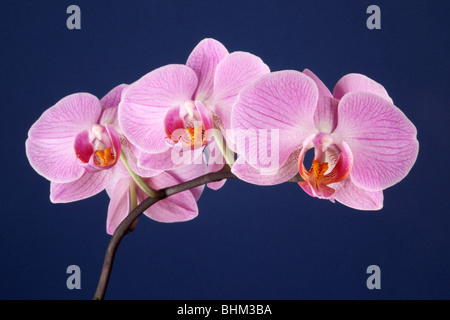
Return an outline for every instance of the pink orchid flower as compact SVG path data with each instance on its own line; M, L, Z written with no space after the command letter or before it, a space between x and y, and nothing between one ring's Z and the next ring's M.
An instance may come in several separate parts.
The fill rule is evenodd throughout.
M247 52L234 52L230 54L221 43L213 39L203 39L194 49L188 58L186 65L176 64L167 65L150 72L124 90L123 99L119 106L119 121L124 133L132 144L137 147L138 165L144 168L159 170L174 169L187 163L173 160L181 152L190 152L197 150L204 150L209 142L214 143L211 133L215 127L223 130L231 126L230 122L232 106L236 100L240 90L260 76L269 72L269 68L263 63L261 59ZM209 171L216 171L221 169L225 163L209 161Z
M41 175L51 182L51 189L50 198L53 203L77 201L95 195L101 191L108 185L121 152L121 144L116 122L117 108L121 93L125 85L120 85L113 89L101 100L88 93L78 93L67 96L45 111L29 130L26 146L26 153L32 167Z
M282 71L263 76L242 91L233 111L232 125L235 131L240 131L256 135L261 135L262 130L274 130L279 132L279 140L270 142L267 150L277 157L278 166L274 168L260 161L260 156L257 146L245 144L246 135L240 135L237 139L237 152L243 160L233 166L233 172L242 179L252 183L269 185L280 183L292 177L298 172L304 180L298 184L311 196L340 202L350 207L363 210L377 210L383 207L383 190L401 181L408 173L415 162L418 152L418 145L416 128L400 109L395 106L383 86L361 74L349 74L340 79L331 94L324 84L308 69L303 73L296 71ZM304 162L305 154L314 147L314 157L309 171L305 167Z

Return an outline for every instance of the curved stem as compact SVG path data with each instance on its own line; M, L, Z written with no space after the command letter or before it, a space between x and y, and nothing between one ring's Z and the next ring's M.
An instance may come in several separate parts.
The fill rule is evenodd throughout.
M152 188L145 183L143 179L132 170L129 165L124 153L122 151L120 154L120 158L130 175L138 187L143 191L149 196L154 198L158 198L159 195L157 191L152 189Z
M164 199L174 194L200 186L212 182L219 181L224 179L237 178L230 170L230 168L227 164L221 171L209 173L189 181L182 183L156 191L158 197L148 197L143 201L133 210L126 217L118 226L111 238L106 251L104 262L96 291L93 300L103 300L109 280L116 251L122 239L127 233L132 232L130 228L140 215L151 206L160 200ZM302 180L301 176L298 174L285 182L297 182Z
M102 300L104 297L112 268L114 259L118 246L125 235L130 232L130 227L139 216L153 204L174 194L200 186L212 182L219 181L224 179L237 178L234 174L229 171L221 171L217 172L209 173L189 181L157 191L157 197L148 197L143 201L133 210L126 217L119 225L112 236L108 245L98 285L93 300Z

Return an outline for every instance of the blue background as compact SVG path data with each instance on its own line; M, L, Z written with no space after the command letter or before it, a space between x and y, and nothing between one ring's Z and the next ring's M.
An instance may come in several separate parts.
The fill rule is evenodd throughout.
M448 190L449 170L449 23L450 1L238 1L234 0L184 1L3 1L0 15L1 165L0 299L92 299L109 239L105 229L108 198L105 192L86 200L69 204L52 204L49 199L49 182L32 170L25 155L25 143L28 129L46 109L68 94L85 91L101 97L118 84L132 82L151 70L169 63L184 63L195 45L206 36L222 41L229 51L248 51L261 57L272 70L310 68L331 90L339 78L350 72L363 73L384 85L395 102L417 127L420 146L419 157L410 174L401 182L385 191L384 209L377 212L364 212L310 197L295 184L262 187L231 180L219 191L206 189L199 202L200 215L187 223L163 224L141 217L135 231L127 235L119 247L105 299L450 299L450 219ZM81 30L66 29L66 9L71 3L81 7ZM368 30L366 8L375 3L381 8L381 30ZM81 268L81 290L68 290L66 268L73 263ZM374 264L381 268L381 290L368 290L366 268Z

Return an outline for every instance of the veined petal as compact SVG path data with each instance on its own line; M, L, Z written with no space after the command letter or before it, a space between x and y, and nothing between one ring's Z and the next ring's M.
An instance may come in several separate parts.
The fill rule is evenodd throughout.
M140 149L146 152L158 153L167 150L168 147L165 141L166 135L164 128L164 119L168 110L175 106L182 106L186 101L190 100L197 86L197 77L194 71L185 65L167 65L149 73L125 89L122 96L122 100L119 105L118 117L120 125L125 135L130 142Z
M379 96L366 92L352 92L345 95L340 101L338 109L338 124L332 135L334 139L346 142L351 149L354 159L351 175L352 180L355 185L366 190L373 191L382 190L396 184L406 176L415 162L418 154L418 142L416 138L416 128L400 109Z
M186 65L194 71L198 78L198 86L192 98L194 100L204 101L210 97L213 91L214 76L216 68L220 61L228 55L227 49L218 40L208 38L201 41L193 50L187 60Z
M123 177L114 184L114 189L109 193L110 197L110 202L109 202L107 219L106 228L108 234L113 234L119 225L126 217L130 211L130 184L132 181L130 177Z
M297 162L300 150L296 150L279 169L271 171L264 171L256 168L252 166L248 163L242 158L237 160L235 164L232 167L232 172L240 179L249 183L260 185L276 185L285 182L293 177L297 174L298 170Z
M312 79L316 84L318 88L319 94L320 96L324 96L329 98L333 98L333 96L329 89L327 87L313 72L308 69L306 69L302 72L306 75Z
M144 212L145 215L154 220L161 222L179 222L191 220L198 215L198 209L196 200L192 192L186 190L159 201ZM179 181L166 172L162 172L161 174L144 180L152 187L157 190L174 185L179 184ZM138 202L141 202L148 196L139 189L138 188L137 193Z
M209 172L208 167L205 160L201 163L193 164L177 168L172 170L166 171L168 173L180 183L192 180L201 176ZM197 187L189 190L197 201L199 199L204 189L204 185Z
M331 185L331 187L336 188L336 192L334 195L334 199L343 204L349 207L360 210L380 210L383 206L383 191L380 190L376 191L368 191L358 187L352 182L351 177L341 182Z
M195 101L195 107L198 111L200 114L203 125L204 130L207 131L215 127L214 126L214 125L211 111L205 107L203 103L199 101Z
M234 107L232 117L232 126L238 154L244 157L247 162L257 169L274 165L265 161L260 161L262 157L266 157L265 153L271 154L272 160L278 160L279 165L284 163L293 152L300 147L307 136L317 131L314 122L313 117L318 101L318 91L317 87L312 79L298 71L281 71L262 76L252 84L244 88L241 92L238 100ZM264 145L265 141L258 142L261 137L266 140L277 131L279 135L278 139L274 138ZM261 151L261 142L263 147Z
M127 162L131 170L138 175L142 177L151 177L159 174L161 170L156 170L146 169L138 166L138 157L141 153L141 151L128 142L125 137L121 137L121 143L122 149L121 149L125 156ZM116 165L116 167L120 167L122 174L128 175L128 171L120 160ZM116 172L117 175L117 169Z
M221 61L217 67L214 79L214 89L212 95L207 103L217 115L226 129L231 128L231 118L232 108L238 97L239 92L246 86L257 80L261 76L270 72L269 67L258 57L247 52L233 52Z
M50 181L61 183L67 183L79 179L83 174L85 170L79 163L73 148L75 137L68 137L63 139L41 139L29 138L26 142L26 154L33 169L45 178Z
M74 151L74 145L75 137L81 132L85 130L90 130L92 125L96 123L101 113L101 105L98 99L93 95L86 93L79 93L65 97L53 106L45 111L37 121L33 124L28 133L28 138L26 142L26 153L31 166L42 176L51 181L61 183L71 182L80 178L85 171L79 164Z
M381 97L385 99L391 103L393 103L387 92L384 87L380 84L371 79L364 75L360 74L352 73L353 74L348 74L342 77L336 84L333 91L333 95L336 99L340 100L346 94L350 92L359 91L363 91L372 93Z
M109 183L113 173L113 169L109 170L94 172L85 171L81 178L75 181L67 183L59 183L51 182L51 187L50 200L54 203L65 203L72 202L88 198L97 194L103 190Z
M121 100L122 91L129 85L125 84L120 84L114 88L103 97L100 101L102 105L103 110L99 122L99 124L103 125L108 124L112 125L116 125L117 118L118 106Z
M87 130L85 130L76 135L74 145L74 150L77 157L83 163L87 164L89 161L94 151L93 145L91 143L89 133Z
M148 153L141 151L137 152L138 166L145 169L156 170L170 170L178 168L183 166L192 164L197 163L202 163L202 148L192 149L183 148L182 143L184 142L181 140L170 149L166 151L159 153Z
M57 139L74 138L80 132L86 129L89 130L93 124L97 123L102 110L102 106L98 98L88 93L77 93L65 97L44 112L38 120L33 124L28 133L29 138L42 139Z
M337 124L337 112L338 100L331 97L324 96L320 95L318 103L317 108L314 114L314 120L316 127L320 132L327 133L331 133L336 128Z

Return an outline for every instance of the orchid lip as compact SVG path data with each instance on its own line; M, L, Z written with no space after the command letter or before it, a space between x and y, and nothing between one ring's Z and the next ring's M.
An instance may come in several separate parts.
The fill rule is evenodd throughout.
M212 114L200 101L186 101L183 106L179 106L172 108L168 111L164 120L164 126L167 137L167 142L170 144L175 144L181 141L183 147L192 149L202 147L207 144L208 138L207 131L213 127Z
M335 190L329 186L330 184L343 181L349 176L353 162L353 158L350 149L346 143L342 143L340 147L335 144L331 135L326 133L321 133L311 136L305 140L302 151L299 156L299 161L298 165L300 174L304 180L298 184L309 194L315 197L329 199L334 195ZM309 171L306 170L303 161L306 151L312 147L315 149L315 156Z
M82 131L76 136L74 146L75 153L80 164L82 166L87 170L91 172L108 169L114 166L118 161L121 150L120 138L116 130L108 125L102 126L97 124L92 127L90 131L86 130Z

